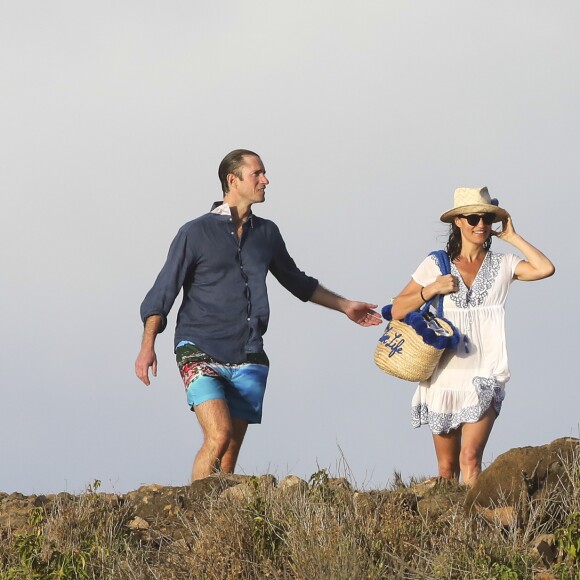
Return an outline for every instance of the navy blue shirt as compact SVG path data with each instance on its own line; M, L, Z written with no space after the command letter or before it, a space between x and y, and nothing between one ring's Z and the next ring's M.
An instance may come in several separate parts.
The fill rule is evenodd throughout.
M317 280L300 271L289 254L276 223L252 215L244 225L241 240L236 234L235 224L230 215L208 213L182 226L171 244L166 262L143 302L140 311L143 322L151 315L161 315L160 333L165 329L169 312L179 292L183 288L183 300L178 313L175 335L175 345L184 340L191 341L202 350L219 361L232 364L244 362L248 353L263 353L263 336L268 327L269 309L266 279L269 270L288 291L303 301L309 301L318 284Z

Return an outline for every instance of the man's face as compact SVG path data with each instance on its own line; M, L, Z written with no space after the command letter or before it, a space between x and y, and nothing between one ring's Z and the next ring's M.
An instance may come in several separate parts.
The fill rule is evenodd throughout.
M241 165L242 179L236 177L234 183L236 195L242 200L250 204L263 202L265 199L265 191L266 187L269 182L265 174L266 172L263 164L260 158L255 156L244 156L244 165Z

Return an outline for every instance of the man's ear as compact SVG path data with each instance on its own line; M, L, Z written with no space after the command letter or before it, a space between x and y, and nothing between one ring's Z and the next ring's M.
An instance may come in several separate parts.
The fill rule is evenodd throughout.
M228 191L231 189L235 182L238 178L235 174L231 173L229 173L226 178L228 186Z

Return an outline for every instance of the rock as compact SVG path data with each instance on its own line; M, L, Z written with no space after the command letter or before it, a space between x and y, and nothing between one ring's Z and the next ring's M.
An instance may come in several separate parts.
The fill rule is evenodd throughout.
M418 496L422 497L426 495L426 493L435 488L439 484L441 484L444 480L442 477L437 476L431 477L417 483L407 488Z
M277 485L277 479L272 474L266 474L259 477L251 477L251 479L257 480L258 489L265 491L269 489L275 488Z
M297 476L293 475L289 475L280 481L278 488L282 490L296 487L297 486L301 487L308 486L307 482Z
M245 476L242 482L223 491L220 495L221 498L237 501L249 501L255 497L256 493L263 495L268 493L275 488L277 481L275 477L269 474L259 477Z
M308 483L304 480L291 474L279 482L278 488L274 492L275 496L288 498L293 497L305 496L308 492Z
M254 491L247 483L243 483L226 489L221 493L220 498L228 500L240 502L244 501L248 501L252 498Z
M409 491L420 497L425 497L429 495L444 493L458 488L458 484L454 482L439 476L435 476L424 480L408 488Z
M336 490L340 490L348 492L352 492L352 486L345 477L338 478L328 478L328 487L336 491Z
M513 526L517 522L518 512L515 506L499 506L495 508L479 507L476 508L476 512L482 516L487 522L506 528Z
M353 503L356 516L360 518L368 517L375 512L378 504L376 496L369 492L355 492L353 496Z
M4 530L11 532L22 530L27 528L31 512L36 507L35 502L38 496L31 496L27 497L20 493L12 493L3 497L0 501L0 530Z
M415 494L416 498L416 509L423 517L433 519L444 516L466 493L465 487L453 481L452 481L439 476L426 479L408 488L408 492Z
M149 525L147 521L142 518L138 516L136 516L127 524L129 528L133 530L138 531L148 530L150 526Z
M159 484L149 484L151 485L147 485L139 487L137 491L141 493L146 493L151 492L153 493L161 491L165 488L163 486Z
M450 497L445 495L436 495L420 499L417 504L417 509L420 515L427 519L432 520L441 517L449 511L452 507L453 503Z
M216 474L201 480L194 481L191 485L178 487L167 487L159 485L147 485L125 495L124 499L131 505L134 514L152 523L156 520L174 519L181 511L195 512L205 507L210 500L218 497L225 489L237 485L244 480L244 477L230 474Z
M49 502L49 500L46 495L42 495L38 496L34 499L33 504L36 507L41 507L45 505Z
M532 544L532 552L540 557L543 563L547 567L549 567L558 561L558 551L555 540L554 534L542 534L535 538Z
M518 522L525 523L530 505L530 501L554 492L558 488L563 489L569 482L566 472L565 462L570 461L574 453L578 453L580 440L573 438L560 438L545 446L515 448L501 455L486 469L481 473L475 484L467 495L465 506L466 510L480 513L489 521L500 522L504 525L512 525Z
M185 503L184 499L187 488L178 488L170 487L164 488L160 486L143 486L137 490L126 495L126 498L130 503L136 516L151 522L169 517L175 516L179 508L183 508Z

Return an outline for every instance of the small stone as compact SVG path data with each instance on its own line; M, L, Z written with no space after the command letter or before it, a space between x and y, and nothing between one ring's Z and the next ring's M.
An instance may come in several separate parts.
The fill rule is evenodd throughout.
M474 506L477 513L479 513L487 522L507 528L516 525L518 514L516 508L513 506L502 506L494 508L483 508Z
M546 566L550 566L556 562L558 557L558 551L556 545L554 534L542 534L535 538L532 544L532 551L540 557Z
M133 530L138 531L148 530L150 526L149 525L147 521L142 518L138 516L136 516L128 523L128 527Z
M240 501L249 500L252 495L252 491L246 483L244 483L225 489L220 495L221 498L227 499L235 501Z
M289 475L281 480L279 484L279 489L285 489L294 487L299 486L308 485L306 481L297 476L293 475Z

